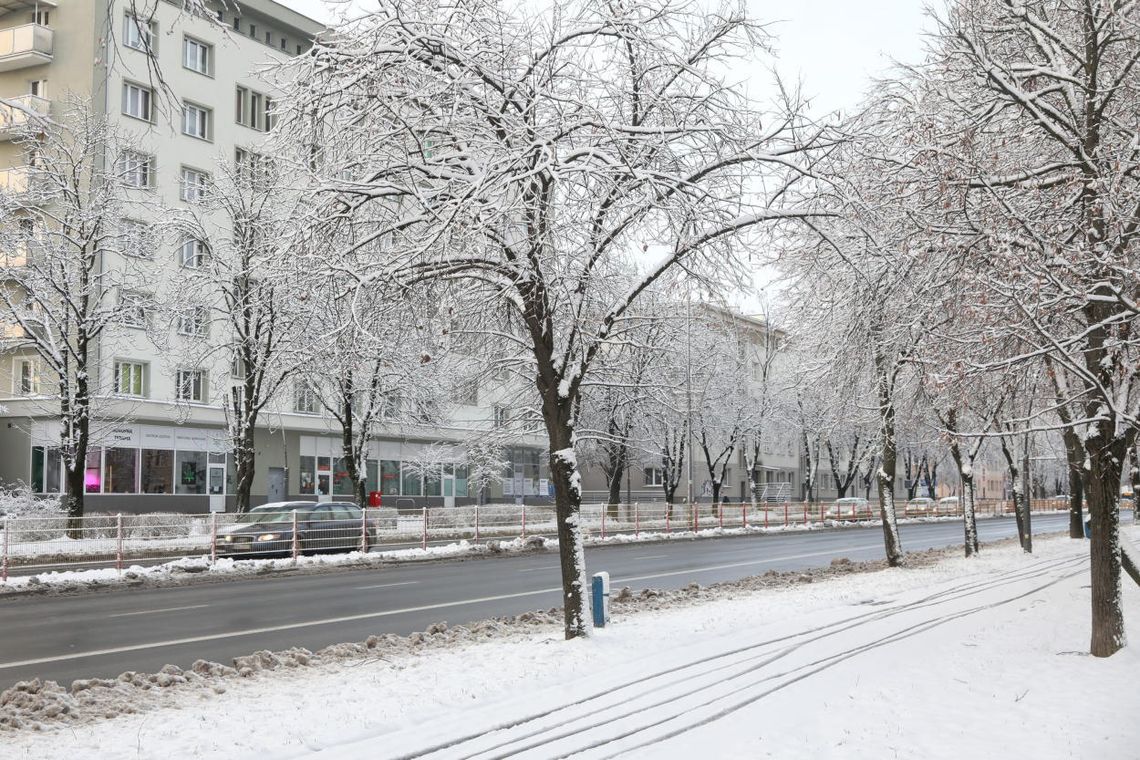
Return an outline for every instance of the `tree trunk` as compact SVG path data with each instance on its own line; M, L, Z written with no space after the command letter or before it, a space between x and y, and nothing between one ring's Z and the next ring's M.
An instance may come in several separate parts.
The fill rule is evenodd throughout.
M947 411L943 423L950 435L950 452L957 468L962 489L961 499L963 512L965 557L971 557L978 553L979 547L975 505L975 485L973 469L973 457L964 457L957 434L957 410L952 408Z
M1011 486L1011 494L1014 505L1014 511L1020 546L1025 550L1026 544L1026 529L1025 512L1026 496L1020 467L1016 458L1007 444L1005 436L1000 436L999 439L1003 456L1007 463Z
M589 636L590 626L585 614L586 574L583 544L580 527L580 478L572 444L572 427L567 420L547 418L547 425L550 443L550 471L555 487L555 500L563 594L564 630L566 639Z
M1140 522L1137 517L1138 513L1137 504L1140 499L1140 443L1132 447L1131 454L1130 483L1131 483L1132 497L1133 522Z
M883 357L876 355L876 367L881 430L881 461L877 476L880 509L884 539L885 556L890 567L900 566L902 559L901 543L898 531L894 492L897 458L897 444L895 438L895 413L888 370Z
M252 485L254 477L255 455L253 444L252 428L247 428L239 435L239 445L233 453L235 458L237 486L235 492L236 503L235 508L236 512L243 513L249 510Z
M75 458L73 467L65 469L65 488L63 502L67 517L67 537L74 539L83 539L83 526L84 506L86 459L85 452L84 456Z
M960 472L962 487L962 498L964 529L965 557L975 556L979 551L979 543L976 516L975 482L971 467L970 473Z
M1125 634L1123 614L1119 522L1119 500L1124 450L1117 451L1117 446L1105 445L1105 440L1112 434L1102 434L1087 442L1090 470L1086 484L1091 527L1090 560L1092 627L1090 654L1099 657L1111 656L1125 645Z
M621 493L622 479L625 473L626 468L624 462L619 462L614 465L610 474L609 472L607 512L609 517L617 518L619 506L621 502Z
M1082 462L1078 462L1075 467L1071 461L1068 468L1069 512L1069 534L1071 538L1084 539L1083 512L1084 484Z

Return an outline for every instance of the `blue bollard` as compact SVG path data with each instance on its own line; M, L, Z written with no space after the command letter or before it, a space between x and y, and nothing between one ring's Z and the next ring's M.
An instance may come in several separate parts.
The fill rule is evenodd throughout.
M610 578L608 572L603 571L592 575L592 613L594 626L598 628L604 628L609 619Z

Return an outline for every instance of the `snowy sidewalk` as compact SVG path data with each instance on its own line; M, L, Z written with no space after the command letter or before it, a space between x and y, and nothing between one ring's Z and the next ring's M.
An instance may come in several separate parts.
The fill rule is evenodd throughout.
M864 574L688 607L625 615L587 641L563 642L555 631L409 656L276 673L234 682L226 693L187 693L181 709L168 708L46 734L0 734L5 757L302 758L344 760L422 756L437 758L481 757L840 758L1087 758L1134 760L1140 750L1140 692L1135 687L1140 651L1134 646L1105 661L1088 657L1087 543L1058 538L1039 541L1031 558L1014 547L985 550L977 560L952 559L928 568ZM1140 591L1126 579L1125 602L1129 631L1140 637Z

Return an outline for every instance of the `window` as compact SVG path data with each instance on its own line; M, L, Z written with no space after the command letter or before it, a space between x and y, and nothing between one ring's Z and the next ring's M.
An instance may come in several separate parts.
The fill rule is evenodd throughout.
M33 14L33 23L42 26L50 26L50 11L46 10L35 10Z
M127 13L124 18L123 45L137 50L148 51L152 50L154 34L154 24Z
M212 75L212 46L191 37L184 37L183 46L183 66L188 69L207 76Z
M153 254L150 243L151 230L149 225L140 221L123 218L120 222L120 231L119 236L120 250L123 255L141 258L151 258Z
M204 336L208 334L209 318L208 309L204 306L194 306L182 311L178 318L178 330L179 334L190 336Z
M14 374L15 384L14 392L18 395L39 395L39 381L37 363L34 358L16 358L16 370Z
M119 297L120 323L127 327L144 329L148 327L150 319L151 305L150 298L147 294L131 291L121 291Z
M266 31L264 36L266 45L272 45L272 34L270 31Z
M463 381L457 381L452 388L452 398L455 404L474 406L478 404L478 382L474 380L465 380Z
M183 103L183 110L182 128L183 134L200 139L207 140L212 139L212 110L190 103Z
M138 487L137 483L139 450L134 448L107 448L104 453L104 468L103 481L105 493L136 493Z
M644 470L644 484L647 486L662 486L664 483L664 475L663 468L651 467L646 467Z
M243 358L236 350L232 357L230 371L231 377L238 379L243 379L246 375Z
M117 361L114 366L115 370L115 390L118 395L134 397L144 397L146 388L146 363L127 361Z
M317 411L317 401L315 392L311 385L305 381L299 381L295 384L294 391L294 411L298 413L309 414L315 414Z
M124 151L119 158L117 172L120 181L124 186L147 189L153 187L154 173L154 157L144 153L133 151Z
M249 36L252 38L256 38L257 34L257 28L255 24L251 23L249 25Z
M177 371L176 384L177 400L200 403L205 401L205 371L197 369L181 369Z
M173 493L173 478L174 454L173 450L151 449L142 449L141 454L141 465L140 492L166 494Z
M192 168L182 167L180 177L180 197L182 201L190 203L198 203L204 200L210 178L208 173Z
M178 451L176 457L176 481L175 492L179 494L206 494L207 460L207 453L196 451Z
M509 420L509 412L504 406L495 405L493 408L493 426L496 428L504 427Z
M193 269L201 268L207 262L209 255L209 251L207 246L203 241L191 238L183 242L179 249L179 265L184 268Z
M151 89L141 85L125 82L123 86L122 97L122 110L123 114L149 122L153 121L153 93Z
M287 48L287 41L285 37L282 37L280 41L280 49L284 52Z
M44 98L47 97L47 79L41 79L39 80L32 80L29 84L29 93L33 96Z
M272 183L272 166L267 157L241 148L235 148L235 166L237 179L240 183L256 187L266 188Z
M301 44L297 44L296 47L296 54L300 56L303 52L303 48Z
M274 119L271 113L272 101L268 96L241 86L237 86L235 92L235 122L259 131L268 131L273 127Z

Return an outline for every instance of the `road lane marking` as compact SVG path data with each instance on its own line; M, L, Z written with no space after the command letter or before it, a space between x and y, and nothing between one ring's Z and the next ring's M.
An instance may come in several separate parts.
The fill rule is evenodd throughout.
M368 613L256 628L131 645L16 661L0 662L0 671L21 667L129 652L168 647L304 628L388 617L409 613L440 609L554 593L561 593L561 586L528 591L481 597L387 611ZM826 556L840 556L834 551L824 551L701 567L663 573L623 578L622 581L634 581L755 565L768 564L784 560ZM848 551L881 547L879 543L844 548Z
M115 618L151 614L155 614L178 611L204 608L210 606L209 604L196 605L149 610L113 614L106 617L109 618Z
M560 569L562 565L556 565L552 566L546 566L531 568L527 568L519 569L518 572L531 572L545 570Z
M224 633L203 635L170 640L79 652L61 655L0 663L0 671L19 667L136 651L174 646L303 628L386 617L409 613L553 593L561 593L561 587L556 587L509 594L498 595L378 612L346 616L241 630Z
M651 559L666 558L671 555L644 555L632 557L632 559L637 559L642 560Z
M394 587L417 584L420 581L409 581L407 582L397 582L384 584L360 586L361 587L355 587L356 590L363 590Z

